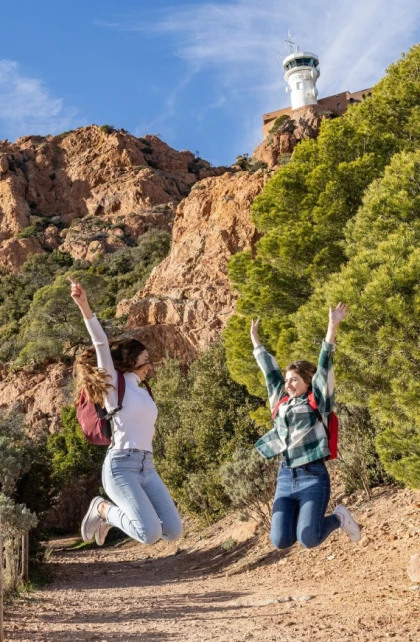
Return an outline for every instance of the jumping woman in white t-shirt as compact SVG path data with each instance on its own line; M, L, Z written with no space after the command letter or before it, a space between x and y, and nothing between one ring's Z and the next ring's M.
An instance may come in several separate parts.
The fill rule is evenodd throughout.
M115 526L134 539L145 544L153 544L161 538L165 540L176 540L182 536L182 524L176 507L167 489L154 467L152 456L152 443L158 411L155 403L147 391L139 385L146 377L151 367L148 351L142 343L134 339L108 341L107 337L90 307L86 293L82 286L70 277L71 285L71 295L81 312L94 347L84 351L77 360L75 366L78 397L83 389L91 402L100 404L110 411L118 406L118 370L124 374L125 392L122 408L113 416L113 441L107 452L102 471L102 484L111 502L101 497L94 497L82 522L81 532L83 540L88 541L95 538L98 545L102 545L110 528Z

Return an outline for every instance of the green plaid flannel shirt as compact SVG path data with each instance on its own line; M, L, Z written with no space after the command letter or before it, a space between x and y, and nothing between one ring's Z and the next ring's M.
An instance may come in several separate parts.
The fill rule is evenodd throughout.
M296 467L310 462L328 457L330 453L328 447L328 440L324 426L317 418L316 414L308 405L308 392L299 397L290 399L281 405L275 416L273 429L260 438L254 446L264 458L269 459L280 454L284 456L287 466ZM333 354L335 346L323 341L319 357L317 370L312 380L312 388L317 405L324 422L328 426L329 415L334 407L334 387ZM271 411L273 411L278 401L285 396L285 381L275 358L266 351L261 344L253 352L257 362L264 375L267 387Z

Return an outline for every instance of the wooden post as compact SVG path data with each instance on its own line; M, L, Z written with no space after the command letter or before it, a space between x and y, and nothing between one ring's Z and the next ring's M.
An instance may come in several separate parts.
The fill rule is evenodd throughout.
M27 529L22 536L22 582L29 582L29 532Z
M2 534L1 515L0 517L0 642L4 642L4 633L3 612L3 539Z

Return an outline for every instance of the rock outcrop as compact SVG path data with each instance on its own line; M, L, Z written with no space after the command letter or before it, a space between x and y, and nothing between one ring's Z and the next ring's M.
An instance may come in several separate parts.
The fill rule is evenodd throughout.
M144 289L132 299L121 302L118 309L118 315L128 315L127 327L137 329L145 343L158 341L161 356L167 352L185 362L191 361L198 351L207 347L218 338L228 319L234 310L237 296L231 289L227 273L227 264L232 255L240 251L252 248L258 236L250 216L251 203L263 187L266 175L261 171L252 174L247 172L227 173L220 177L206 179L195 186L188 197L178 206L173 228L171 253L152 273Z
M268 168L275 168L282 164L292 153L298 142L304 139L317 137L323 119L332 117L332 113L319 105L313 105L308 107L303 107L297 110L290 116L284 116L282 123L275 132L268 134L264 140L253 152L252 158L266 163Z
M62 364L51 364L34 370L25 368L8 376L7 369L3 367L0 372L0 409L8 412L21 413L25 416L25 422L38 431L49 431L53 432L59 429L62 406L72 403L72 393L70 388L71 374L71 368Z
M407 569L407 573L411 581L416 583L420 583L420 553L416 553L411 556Z
M177 152L155 136L137 138L124 131L94 125L54 137L29 136L18 139L16 143L0 142L0 264L16 272L31 253L57 248L68 252L75 258L93 260L97 255L114 251L134 242L141 234L150 229L170 229L177 204L188 195L192 186L204 177L222 174L227 168L214 168L188 151Z

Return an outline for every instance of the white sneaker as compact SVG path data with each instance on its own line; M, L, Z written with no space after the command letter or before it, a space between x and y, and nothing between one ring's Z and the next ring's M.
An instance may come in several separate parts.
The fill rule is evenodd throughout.
M338 505L333 512L338 518L340 522L340 526L343 531L347 534L352 542L358 542L361 538L361 534L359 526L353 518L347 508L343 505Z
M87 512L82 522L81 529L81 533L83 541L90 541L94 537L102 519L98 511L98 506L105 500L99 496L95 496L91 502Z
M96 544L101 547L104 543L107 535L112 526L106 522L106 521L101 518L101 520L98 528L95 533L95 538Z

